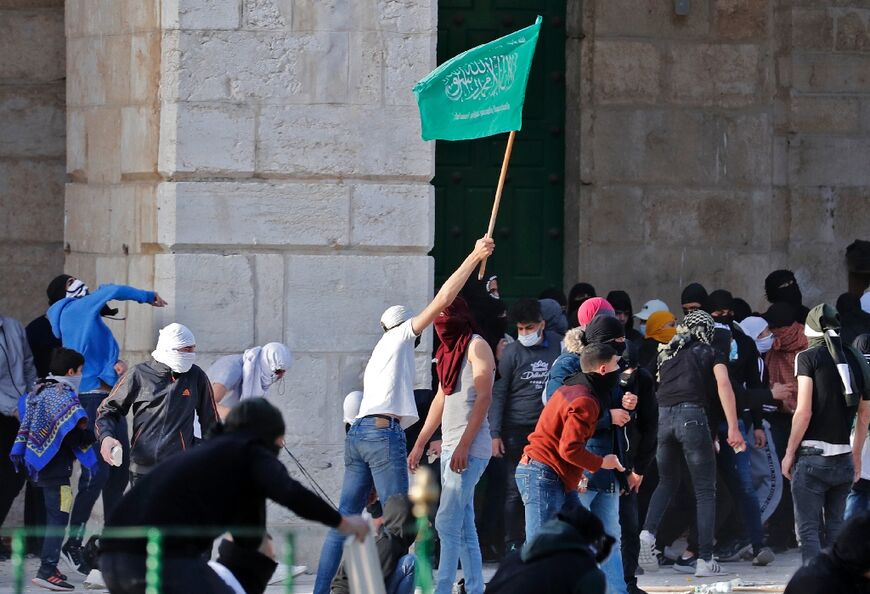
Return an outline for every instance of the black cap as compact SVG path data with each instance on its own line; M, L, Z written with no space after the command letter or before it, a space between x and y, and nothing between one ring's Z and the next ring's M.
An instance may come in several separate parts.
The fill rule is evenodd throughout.
M702 309L706 310L708 294L705 288L699 283L694 282L684 288L681 295L681 304L690 303L700 303Z
M734 300L732 295L729 291L721 289L712 291L707 298L707 312L713 312L723 310L732 310Z

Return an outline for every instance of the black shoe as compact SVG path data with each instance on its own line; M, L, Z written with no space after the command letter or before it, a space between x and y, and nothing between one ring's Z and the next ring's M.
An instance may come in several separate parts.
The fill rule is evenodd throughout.
M647 592L643 590L635 584L627 586L627 593L630 594L648 594Z
M61 549L60 559L73 571L85 577L89 574L92 568L84 561L82 554L82 547L68 541Z
M747 555L751 555L752 551L752 545L749 543L741 542L737 542L727 549L729 550L722 551L716 559L720 562L737 562L742 560Z
M696 570L697 556L693 556L688 559L681 557L674 562L673 567L674 570L681 573L694 574Z
M55 569L54 573L47 575L42 575L38 573L36 577L32 579L33 584L46 589L54 591L73 591L76 587L67 582L67 578L56 569Z

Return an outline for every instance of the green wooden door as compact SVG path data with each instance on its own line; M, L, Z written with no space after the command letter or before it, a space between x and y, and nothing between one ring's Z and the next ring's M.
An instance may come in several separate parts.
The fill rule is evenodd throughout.
M502 298L536 297L542 289L562 286L563 240L565 81L565 0L440 0L437 55L439 64L469 48L487 42L533 23L538 13L544 17L528 85L522 130L517 134L495 230L496 252L487 264L487 271L498 274ZM434 249L436 285L441 284L469 252L475 240L486 232L508 134L471 141L437 141L434 185L436 189L436 228Z

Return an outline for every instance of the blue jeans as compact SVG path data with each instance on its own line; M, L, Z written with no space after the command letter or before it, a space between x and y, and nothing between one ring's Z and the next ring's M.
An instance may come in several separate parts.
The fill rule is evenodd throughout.
M727 443L727 436L728 430L726 421L721 422L718 431L720 447L720 451L718 455L722 476L740 509L742 519L749 531L749 538L754 550L758 551L763 545L764 535L761 519L761 512L752 479L750 456L748 448L753 447L754 440L750 438L743 421L739 420L739 429L747 445L747 449L737 454Z
M108 519L110 514L122 497L128 481L130 450L126 418L117 424L117 439L121 442L123 450L123 461L120 467L110 466L103 460L99 452L99 443L94 444L98 467L92 472L83 467L78 485L78 489L70 515L70 541L80 545L87 524L95 504L102 492L103 498L104 518ZM93 431L98 407L109 394L102 392L92 392L79 395L80 401L88 416L88 429Z
M474 503L475 488L487 465L488 459L469 456L467 469L460 474L450 470L451 452L443 449L441 459L441 469L442 487L439 506L435 521L435 525L440 541L440 558L435 587L436 594L451 594L456 575L457 565L461 558L466 591L470 594L483 594L485 586L483 578L482 558L475 524Z
M44 578L52 575L57 568L61 546L64 537L62 530L66 527L69 517L69 513L61 510L61 486L42 487L46 514L46 532L41 553L41 564L37 575ZM65 484L66 489L70 487Z
M613 537L615 542L609 556L600 566L605 573L608 586L608 594L627 594L627 590L622 562L621 549L621 530L619 518L619 493L614 491L597 491L591 489L579 494L580 503L585 507L602 522L605 533Z
M526 543L530 543L544 523L555 517L565 504L570 501L579 506L580 502L577 492L573 490L566 492L565 487L558 475L548 466L535 460L530 460L528 464L519 464L516 470L515 479L525 507L525 521Z
M415 582L415 569L416 559L413 554L407 554L400 559L392 575L386 582L386 590L387 594L413 594Z
M851 455L847 454L833 456L803 455L799 453L792 470L791 488L799 536L802 559L805 564L818 555L822 547L823 536L826 547L831 545L842 527L847 497L851 487L854 471ZM821 522L824 516L824 528Z
M407 456L405 435L397 419L390 421L389 426L379 428L374 425L382 423L384 419L369 417L355 420L346 437L344 458L345 471L338 511L343 515L360 514L374 485L380 500L385 503L392 494L406 494L408 490ZM329 594L330 587L341 560L344 538L335 528L328 533L321 552L314 590L314 594Z
M856 489L853 485L847 497L846 506L844 516L844 521L847 521L853 517L862 513L870 511L870 491Z

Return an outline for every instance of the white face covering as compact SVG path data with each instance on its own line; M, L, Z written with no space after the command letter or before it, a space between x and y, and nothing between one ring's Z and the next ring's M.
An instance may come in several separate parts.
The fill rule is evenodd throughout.
M242 357L243 361L243 373L242 388L240 399L256 396L265 396L267 389L278 380L277 371L282 370L286 371L292 362L292 356L286 346L280 343L269 343L262 347L254 347L245 351Z
M522 335L518 335L517 339L520 344L528 348L532 347L536 345L540 342L541 338L542 330L537 330L539 331L533 333Z
M79 279L74 279L66 289L66 298L77 298L82 297L89 294L89 290L87 286L84 282Z
M196 359L196 353L179 351L178 349L195 346L195 337L187 327L177 323L173 323L160 330L156 349L152 352L152 356L155 360L168 366L174 373L185 373L190 370Z
M774 336L771 334L763 338L760 338L755 341L759 354L764 354L771 350L774 340Z

